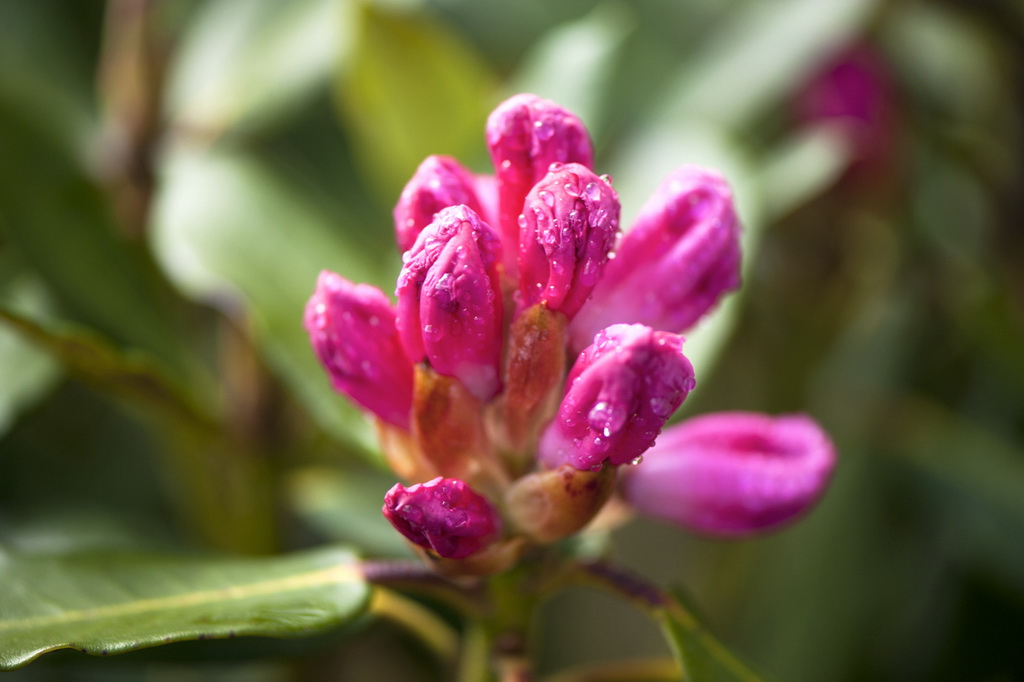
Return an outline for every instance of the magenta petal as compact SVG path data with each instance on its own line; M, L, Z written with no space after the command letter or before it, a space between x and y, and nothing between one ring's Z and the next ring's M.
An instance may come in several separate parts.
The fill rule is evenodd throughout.
M477 553L496 539L501 529L501 519L492 505L461 480L439 477L425 483L413 485L407 488L397 483L385 496L382 512L396 530L416 545L433 550L442 558L461 559Z
M598 469L606 461L615 466L633 461L650 448L667 420L678 408L695 385L692 366L682 352L683 338L675 334L655 331L642 325L615 325L597 334L593 344L581 353L567 379L567 390L556 417L546 429L540 441L539 458L550 469L567 463L579 469Z
M557 104L530 94L521 94L506 100L491 113L486 126L486 140L495 169L498 183L499 201L498 229L505 244L509 245L506 258L510 273L515 264L511 246L518 243L518 217L522 213L524 200L530 190L547 172L552 163L578 163L590 168L593 162L593 154L589 135L580 119Z
M527 196L520 221L519 264L521 298L526 307L541 302L572 319L598 282L618 235L620 207L617 194L610 185L587 168L578 164L554 164L548 173L534 187Z
M438 373L458 378L478 399L489 400L500 390L499 368L501 355L503 306L498 273L501 245L494 231L467 206L444 208L419 236L415 244L405 255L405 262L397 284L399 334L407 354L417 362L426 359Z
M404 252L413 246L420 232L433 221L434 215L444 208L457 205L466 205L482 216L482 205L476 194L477 181L474 175L450 157L435 155L426 158L420 165L413 176L404 188L393 212L397 241L400 251Z
M723 294L738 287L740 282L740 264L739 225L730 188L717 173L695 166L684 166L670 174L642 209L632 230L624 235L613 259L607 266L590 299L575 318L571 331L574 347L586 346L597 331L613 323L640 323L659 329L681 332L689 328L718 303Z
M332 272L325 271L320 274L315 292L305 307L304 320L315 354L328 373L334 387L383 420L403 428L409 428L413 381L412 365L403 351L397 334L395 309L382 291L367 284L354 284Z
M675 523L690 530L716 536L740 536L771 529L796 517L811 507L824 492L835 464L834 448L828 437L814 421L805 415L770 416L762 414L735 412L710 414L692 419L665 430L655 446L646 453L642 464L622 472L621 489L627 500L640 512Z

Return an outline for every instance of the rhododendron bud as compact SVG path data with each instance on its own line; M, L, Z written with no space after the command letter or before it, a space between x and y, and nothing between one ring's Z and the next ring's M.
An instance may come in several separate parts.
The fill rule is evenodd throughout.
M465 206L455 206L441 210L430 225L421 232L415 244L405 255L405 261L397 284L399 334L408 356L417 362L426 359L438 373L459 379L473 395L482 400L488 400L500 390L499 368L501 351L503 306L497 268L501 255L501 244L497 235L473 210Z
M520 221L519 261L520 289L523 303L528 306L540 302L572 319L597 283L618 235L620 206L617 194L610 185L587 168L578 164L553 164L549 172L533 188L527 196Z
M899 145L894 144L897 133L898 111L896 104L899 99L891 68L884 55L866 42L844 47L820 64L817 71L797 94L793 101L796 116L803 125L839 124L847 141L853 162L850 170L857 175L866 175L873 172L882 176L888 175Z
M610 497L614 487L616 469L609 467L604 467L596 471L582 470L567 464L556 469L533 472L519 479L509 488L505 498L505 505L511 521L517 530L542 543L553 542L569 536L581 530L593 519Z
M439 477L425 483L405 487L397 483L385 496L382 512L396 530L416 545L431 550L441 557L451 559L463 559L481 551L497 539L501 530L501 519L494 507L483 497L475 492L465 483L457 479Z
M644 324L659 329L681 332L689 328L714 306L724 293L738 287L740 282L739 225L730 188L717 173L695 166L683 166L670 174L644 206L632 229L624 235L613 259L607 266L590 299L575 318L571 331L574 347L580 348L588 344L596 332L610 324L623 322Z
M387 296L377 288L366 284L354 284L332 272L324 271L319 276L316 289L305 308L304 321L315 353L327 372L334 387L380 418L404 429L409 429L413 387L413 367L402 348L396 328L396 312Z
M640 512L675 523L685 528L710 535L737 536L771 529L799 515L815 503L825 490L835 463L834 448L828 437L814 421L803 415L771 416L762 414L736 412L711 414L691 419L665 430L655 446L648 451L641 465L624 472L620 488L627 500Z
M413 246L420 232L432 222L435 214L447 206L466 205L480 215L484 215L482 205L476 194L476 182L473 174L464 168L455 160L446 156L434 155L426 158L404 188L393 212L396 232L396 240L401 251L405 252Z
M580 119L557 104L530 94L521 94L506 100L491 113L486 126L486 139L499 184L499 230L505 243L510 245L518 243L518 217L523 211L524 200L531 189L547 172L552 163L578 163L588 167L592 167L593 153L589 135ZM514 270L514 254L510 248L506 255L506 263L511 274Z
M605 461L616 466L636 460L652 445L666 421L682 403L695 384L692 366L682 352L683 338L675 334L657 331L642 325L614 325L597 334L593 343L580 354L568 377L567 390L556 416L541 437L539 456L548 469L570 464L579 469L598 469Z

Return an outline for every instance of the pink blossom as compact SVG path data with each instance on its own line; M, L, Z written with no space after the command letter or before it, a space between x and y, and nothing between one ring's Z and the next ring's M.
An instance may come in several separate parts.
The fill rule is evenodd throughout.
M395 308L383 292L368 284L354 284L332 272L324 271L319 276L316 289L305 309L304 322L316 355L326 370L335 389L387 422L405 429L409 428L413 383L412 365L403 350L397 333Z
M771 416L754 413L733 412L710 414L688 420L665 430L655 446L645 454L643 465L624 472L619 486L627 500L639 511L701 533L720 536L740 536L770 529L791 520L808 510L824 492L835 464L834 448L827 436L813 420L803 415Z
M479 215L485 215L476 191L477 179L455 160L447 156L431 155L422 162L403 190L393 212L398 248L403 252L411 248L422 230L433 221L434 215L445 207L465 204Z
M465 206L444 208L420 234L415 244L406 254L397 285L398 307L397 327L404 347L409 357L418 362L426 359L438 373L458 378L474 396L482 400L490 400L500 389L499 365L501 356L503 307L498 272L502 246L497 235L473 210Z
M593 343L580 354L567 379L567 389L556 416L541 437L538 454L542 462L550 469L567 463L579 469L597 469L606 461L616 466L636 460L650 447L667 420L682 403L695 384L692 366L682 352L683 338L675 334L653 330L643 325L614 325L597 334Z
M683 166L669 175L643 207L633 227L622 239L614 258L607 266L591 297L573 321L571 332L574 347L585 347L600 329L615 323L638 323L673 332L683 332L694 324L717 303L723 294L738 287L740 282L739 222L735 213L731 191L725 180L715 172L695 166Z
M617 194L607 182L580 164L552 164L550 170L533 188L527 196L523 214L520 218L519 265L521 301L527 306L543 301L550 309L560 311L571 320L599 280L618 235L620 207Z
M385 496L382 512L396 530L416 545L432 550L442 557L452 559L463 559L479 552L487 547L499 536L502 524L500 516L489 502L459 479L437 477L431 481L407 487L397 483Z
M554 103L529 94L521 94L506 100L491 113L486 126L486 140L495 169L498 183L498 229L506 246L518 243L519 224L518 220L524 209L524 200L532 188L548 171L552 163L578 163L589 168L593 162L593 152L588 132L578 117ZM511 275L515 272L515 255L509 249L506 255L506 266Z

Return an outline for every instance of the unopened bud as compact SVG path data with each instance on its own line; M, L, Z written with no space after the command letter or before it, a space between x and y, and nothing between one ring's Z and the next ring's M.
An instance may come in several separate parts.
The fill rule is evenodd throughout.
M476 181L472 173L464 168L455 160L447 156L431 155L422 162L403 190L393 212L398 246L402 253L413 247L420 232L432 222L436 213L449 206L466 205L481 216L485 214L475 189Z
M663 330L682 332L689 328L714 306L724 294L740 285L740 264L739 225L730 188L717 173L694 166L684 166L671 173L644 206L633 228L623 236L613 259L607 266L593 293L573 322L571 333L574 347L585 347L600 329L614 323L639 323Z
M496 172L499 192L499 230L505 244L510 245L505 255L506 265L510 275L515 273L515 255L510 246L518 243L518 217L523 211L524 200L531 189L548 171L552 163L578 163L591 168L593 161L593 152L588 132L578 117L554 103L529 94L521 94L506 100L491 113L486 126L486 140Z
M580 354L567 379L567 388L556 417L541 436L539 458L549 469L569 464L579 469L598 469L606 462L617 465L634 462L652 445L669 417L676 411L695 384L692 366L682 352L683 338L675 334L653 330L643 325L614 325L597 334L593 343Z
M438 373L458 378L480 400L490 400L500 389L499 369L501 356L503 307L498 271L501 254L501 245L497 235L473 210L465 206L455 206L441 210L430 225L421 232L415 244L405 255L405 261L397 285L399 334L408 356L416 362L426 359Z
M596 471L578 469L567 464L556 469L535 472L518 479L509 489L506 495L505 502L511 523L521 532L538 542L550 543L572 535L587 525L601 509L612 493L615 480L615 467L605 466Z
M616 192L607 182L580 164L555 164L527 195L520 220L519 260L520 288L523 304L528 305L543 302L552 310L561 312L571 320L589 296L600 277L618 236L620 205Z
M382 511L386 518L400 533L417 546L430 550L442 558L463 559L481 551L497 539L501 531L501 519L495 508L482 496L475 492L462 480L439 477L425 483L405 487L398 483L386 494Z
M326 369L334 388L383 420L404 429L409 429L413 382L412 365L403 350L396 329L396 311L384 293L368 284L354 284L332 272L324 271L319 276L316 289L305 309L304 320L315 354Z
M690 530L714 536L741 536L772 529L804 513L819 499L828 484L835 462L834 448L828 437L814 421L805 415L769 416L761 413L712 413L692 419L665 430L655 446L648 451L642 464L624 471L620 489L625 497L638 511L676 524Z

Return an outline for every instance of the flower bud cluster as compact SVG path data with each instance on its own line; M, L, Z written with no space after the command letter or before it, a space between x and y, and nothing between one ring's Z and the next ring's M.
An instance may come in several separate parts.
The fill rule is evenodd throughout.
M771 418L763 415L707 416L661 432L696 384L681 335L739 284L739 226L728 185L716 173L687 165L677 170L657 189L630 231L620 239L619 200L609 178L594 173L591 140L579 119L552 102L522 94L500 104L488 121L486 136L496 174L477 176L448 157L428 157L407 184L394 211L396 238L404 253L394 306L384 292L323 272L304 316L313 348L335 387L377 418L382 451L403 480L386 495L383 514L438 570L455 575L479 575L506 570L530 544L555 542L586 527L618 488L636 509L701 532L737 535L776 525L809 507L824 489L835 456L824 434L806 417Z

